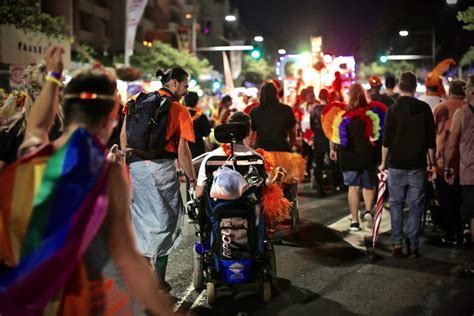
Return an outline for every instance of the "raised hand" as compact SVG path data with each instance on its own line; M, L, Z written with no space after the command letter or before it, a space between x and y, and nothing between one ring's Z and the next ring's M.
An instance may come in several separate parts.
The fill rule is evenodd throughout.
M60 46L51 46L46 52L44 56L44 62L45 60L47 70L50 71L61 74L64 68L63 64L62 55L64 53L64 49Z

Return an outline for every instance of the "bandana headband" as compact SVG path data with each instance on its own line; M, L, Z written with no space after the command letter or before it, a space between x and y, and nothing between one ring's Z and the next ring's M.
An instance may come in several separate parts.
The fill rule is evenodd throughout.
M115 95L99 94L87 92L81 92L83 93L75 94L66 94L64 95L64 99L72 99L91 100L106 100L115 101L116 99Z

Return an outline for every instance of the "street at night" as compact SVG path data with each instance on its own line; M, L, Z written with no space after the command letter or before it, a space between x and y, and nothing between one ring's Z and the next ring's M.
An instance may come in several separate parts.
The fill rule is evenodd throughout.
M211 315L234 316L269 315L474 315L474 0L60 0L0 0L0 316L100 316Z

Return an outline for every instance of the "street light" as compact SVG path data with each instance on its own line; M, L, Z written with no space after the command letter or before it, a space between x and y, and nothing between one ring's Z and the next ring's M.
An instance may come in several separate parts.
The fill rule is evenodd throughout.
M259 42L263 42L264 38L261 36L255 36L254 39L254 41Z
M409 35L409 32L406 30L401 30L400 32L399 30L399 35L403 37L405 37Z
M436 31L434 25L431 30L432 31L412 32L414 34L431 34L431 45L432 55L431 53L432 60L432 64L433 68L435 66L436 58ZM410 33L406 30L402 30L398 32L401 37L407 37L409 34ZM455 0L446 0L449 4L449 1L457 1Z
M234 15L226 15L225 18L226 21L229 22L235 22L237 19L238 18Z
M286 54L286 50L284 49L278 49L278 54L282 55Z

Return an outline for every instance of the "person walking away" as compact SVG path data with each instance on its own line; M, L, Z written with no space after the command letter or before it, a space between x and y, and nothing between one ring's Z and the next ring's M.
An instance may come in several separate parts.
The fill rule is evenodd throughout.
M218 114L218 119L219 123L215 126L222 124L227 124L229 116L230 116L231 112L230 107L232 106L233 102L232 97L229 95L225 95L221 100L221 101L219 105L217 116Z
M457 155L451 164L455 167L455 180L452 185L448 185L445 180L443 171L445 167L444 154L450 133L452 120L455 111L460 108L465 104L464 100L465 96L464 88L466 83L461 80L452 80L449 85L448 99L442 102L433 108L436 132L436 154L435 152L437 176L436 185L439 196L440 211L441 211L439 223L446 233L442 238L442 242L446 244L457 244L463 242L463 228L460 210L461 198L461 187L459 183L459 158ZM435 218L432 213L433 220Z
M141 254L149 260L157 273L157 277L170 289L169 285L165 279L168 256L178 245L182 238L181 233L184 211L180 191L180 182L178 177L176 159L186 176L190 184L194 187L196 182L195 174L191 160L191 153L187 142L194 142L193 124L188 109L178 101L187 93L189 74L180 67L175 67L165 72L160 69L155 73L161 80L163 87L157 92L161 98L169 98L170 103L166 133L166 144L163 151L155 157L147 158L132 150L129 167L132 187L132 198L131 209L132 219L137 235L138 248ZM127 109L125 121L130 114ZM124 128L121 133L126 133ZM123 144L125 148L128 144Z
M199 95L195 92L189 92L184 98L184 103L188 109L193 123L193 127L195 138L195 143L189 143L189 147L191 151L192 159L204 153L209 151L211 147L209 137L211 130L208 118L206 116L198 107Z
M395 101L397 101L400 95L398 95L400 94L395 92L395 88L397 84L397 82L396 78L393 74L389 73L388 72L385 76L385 91L384 95L385 95L393 99L395 103Z
M24 139L19 150L20 160L8 167L0 176L2 189L6 189L0 197L0 213L2 226L0 230L0 259L11 264L11 270L0 278L0 315L108 315L125 314L144 315L142 308L133 302L137 299L151 314L172 315L170 297L159 292L160 288L147 263L137 252L129 214L130 191L123 168L115 153L111 153L107 162L104 145L111 134L114 123L114 110L117 106L119 98L114 81L103 68L97 66L82 71L72 78L64 90L63 103L65 129L64 134L52 143L47 137L58 111L58 93L63 84L60 80L63 68L61 47L50 47L44 57L48 73L45 83L28 116ZM26 169L26 173L21 178L21 187L15 183ZM10 207L21 204L20 208Z
M386 116L380 170L389 169L388 185L390 199L392 254L396 257L403 255L403 209L407 201L409 211L406 244L408 256L419 257L419 241L420 225L425 203L425 196L427 165L427 152L430 162L434 162L435 132L433 114L428 104L416 99L414 95L417 86L416 77L413 72L402 72L399 82L401 95L397 102L389 108ZM431 163L427 166L430 171L428 179L432 180L435 175Z
M329 155L329 141L324 133L321 120L322 113L329 100L329 91L325 89L321 89L319 93L319 103L315 104L311 112L311 118L310 122L313 133L314 151L313 155L315 164L313 174L314 180L318 193L321 198L325 196L323 181L323 173L325 157ZM336 183L335 179L338 171L337 164L333 161L329 159L331 167L331 185L335 188Z
M369 80L370 88L369 92L370 94L370 99L373 101L377 101L382 103L388 107L392 105L395 101L393 99L385 95L380 93L382 86L382 82L380 77L378 76L371 76Z
M445 167L444 172L446 183L453 184L455 180L455 167L453 158L456 152L459 151L460 159L460 182L462 189L462 216L470 225L470 240L471 238L470 258L463 270L465 276L474 276L474 251L472 247L472 241L474 241L474 75L471 75L466 86L466 96L467 104L465 104L459 109L454 114L451 126L451 133L449 137L448 144L445 154Z
M377 176L378 150L376 146L365 133L367 121L365 114L369 109L369 104L367 101L363 87L359 84L353 84L349 89L349 101L345 108L346 112L346 116L351 118L350 123L346 126L347 140L347 144L343 146L338 146L337 151L334 143L330 142L330 156L333 161L337 160L342 171L345 185L349 187L348 194L348 202L351 215L351 223L349 227L349 231L357 231L361 230L359 221L360 187L362 187L362 193L365 207L365 211L361 215L361 221L367 221L370 228L373 220L371 210L375 196L375 192Z

